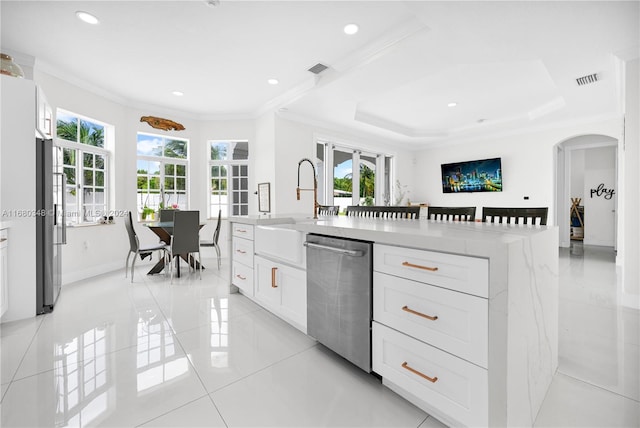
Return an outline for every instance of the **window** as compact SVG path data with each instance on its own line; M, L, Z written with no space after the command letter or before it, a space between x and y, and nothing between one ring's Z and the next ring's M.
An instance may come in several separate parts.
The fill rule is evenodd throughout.
M65 188L66 206L66 220L68 224L95 223L108 214L108 169L110 152L106 147L105 141L112 130L111 126L60 109L57 110L56 145L62 148L62 167L67 179Z
M379 153L368 153L359 149L339 146L320 140L317 144L317 166L319 187L318 191L319 199L323 204L340 206L342 212L348 205L389 205L390 198L391 164L392 157Z
M137 138L137 206L142 220L146 220L159 209L168 208L188 209L188 177L187 173L188 167L188 140L138 133Z
M210 217L217 217L218 211L222 210L223 218L232 215L247 215L249 199L248 184L248 141L209 141L209 193Z

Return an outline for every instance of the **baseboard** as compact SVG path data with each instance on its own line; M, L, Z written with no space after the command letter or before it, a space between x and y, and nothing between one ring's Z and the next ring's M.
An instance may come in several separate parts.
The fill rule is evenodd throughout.
M83 270L67 273L63 273L62 278L62 286L63 286L79 281L94 277L102 274L111 272L125 268L124 267L124 263L121 261L112 261L114 262L99 265L88 268Z

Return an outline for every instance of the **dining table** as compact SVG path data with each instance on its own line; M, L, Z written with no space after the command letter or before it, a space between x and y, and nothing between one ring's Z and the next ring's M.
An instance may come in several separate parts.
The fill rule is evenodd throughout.
M171 245L171 241L173 234L173 221L167 222L156 222L144 223L144 226L148 228L157 235L161 242L163 242L168 245ZM193 258L189 259L188 254L179 254L176 258L176 273L177 277L180 277L180 258L184 260L195 269L200 269L201 263ZM162 272L165 267L164 259L161 259L155 264L147 274L150 275ZM206 225L206 223L200 223L199 227L200 229ZM204 264L201 269L205 269Z

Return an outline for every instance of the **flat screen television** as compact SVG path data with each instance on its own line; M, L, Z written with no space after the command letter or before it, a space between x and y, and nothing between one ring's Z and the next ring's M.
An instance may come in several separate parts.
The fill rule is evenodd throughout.
M501 158L489 158L491 159L476 160L463 162L444 164L441 165L443 193L485 192L502 192L502 177Z

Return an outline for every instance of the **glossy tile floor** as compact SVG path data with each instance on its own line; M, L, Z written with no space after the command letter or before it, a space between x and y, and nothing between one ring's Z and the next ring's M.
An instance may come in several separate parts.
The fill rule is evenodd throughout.
M1 426L109 426L118 427L145 426L241 426L440 427L444 425L383 387L377 379L358 370L241 295L227 293L228 265L223 260L223 270L205 269L202 280L187 275L171 284L164 276L145 276L148 264L139 265L133 285L119 271L65 287L54 313L26 321L1 325ZM560 367L536 421L536 426L639 426L638 311L616 306L617 275L610 251L575 248L561 253L560 324ZM205 266L215 266L214 259L204 259Z

